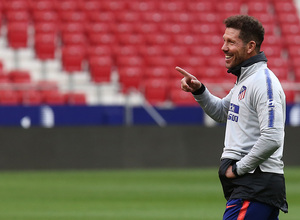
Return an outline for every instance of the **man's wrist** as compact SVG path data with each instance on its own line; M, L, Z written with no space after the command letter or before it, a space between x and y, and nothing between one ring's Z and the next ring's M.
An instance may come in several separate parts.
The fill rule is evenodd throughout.
M237 172L237 166L235 162L232 166L232 171L235 175L237 178L239 176Z
M203 83L202 85L201 83L201 87L197 90L191 93L194 95L199 95L203 94L206 88Z

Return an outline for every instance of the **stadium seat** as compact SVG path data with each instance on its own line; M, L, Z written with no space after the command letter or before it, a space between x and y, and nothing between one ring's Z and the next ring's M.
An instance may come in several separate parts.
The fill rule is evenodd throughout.
M116 57L116 63L118 67L128 66L131 67L144 67L145 63L143 58L137 55L132 55L130 56L120 56Z
M84 93L76 92L73 92L65 94L65 96L67 104L72 105L85 105L87 104L86 95Z
M294 24L299 25L299 19L298 14L295 14L287 12L281 12L283 13L278 13L277 16L279 22L281 26L283 26L287 24Z
M283 12L295 14L297 13L297 10L295 5L293 1L274 1L274 8L276 13L281 13Z
M140 67L133 66L133 67L124 66L124 67L121 66L118 68L119 80L121 88L121 91L124 93L131 92L129 91L133 89L136 90L140 90L142 85L141 82L142 82L144 69Z
M161 33L172 34L181 34L190 33L191 31L191 25L183 23L178 23L174 22L174 23L165 22L159 25L159 30L160 28Z
M57 15L56 11L48 10L44 10L46 11L33 11L32 17L35 24L38 22L51 22L57 24L55 25L59 25L60 24L58 14Z
M111 11L103 11L100 13L97 11L91 11L87 13L87 17L90 22L101 22L114 23L115 21L115 14Z
M107 56L103 55L105 56L94 56L90 57L88 61L89 69L91 76L92 81L99 83L102 82L110 82L111 78L112 64L112 60L111 56Z
M11 106L20 105L21 103L21 99L18 92L17 92L13 90L0 90L0 106Z
M61 56L63 69L64 70L68 72L81 71L82 71L83 63L85 56L86 53L85 48L84 48L80 46L64 46L62 49L62 58Z
M55 9L54 5L54 1L44 0L33 0L29 1L29 6L31 11L35 12L36 11L46 11L53 10Z
M300 24L285 24L281 26L281 31L284 36L295 35L299 35L300 33Z
M144 87L144 95L148 102L155 105L156 104L162 103L166 101L168 97L168 80L164 79L157 78L155 79L151 79L145 80L143 81Z
M30 18L29 13L26 9L26 11L24 10L25 11L20 11L16 10L18 11L8 11L6 12L6 16L7 22L25 22L29 23L30 22Z
M63 105L67 104L67 101L65 95L57 91L53 91L49 92L44 92L43 95L44 103L48 105Z
M200 41L201 37L198 36L193 34L177 34L173 36L173 38L174 44L179 45L196 45L201 42ZM168 42L167 40L166 44ZM170 43L170 40L169 41Z
M174 57L169 56L165 56L161 55L162 56L153 56L145 57L145 64L148 66L153 66L151 67L158 66L164 66L170 68L175 68L175 64L176 65Z
M186 5L184 1L181 1L172 0L168 1L159 1L158 4L158 10L161 11L167 11L176 12L185 11L186 9Z
M198 12L194 12L192 13L193 21L195 22L199 22L203 24L212 23L216 24L220 24L221 22L219 14L214 12L215 11L207 10L209 11L204 11L200 13ZM206 2L204 3L209 3L214 4L211 2ZM198 2L201 3L203 2Z
M119 44L122 45L132 45L141 46L141 45L145 44L145 39L143 35L142 34L126 33L120 33L118 34L117 35L117 39Z
M159 56L165 54L164 46L162 45L149 45L143 44L145 45L142 45L138 47L139 51L140 54L144 57L155 56ZM170 54L168 55L173 56L175 55L170 53Z
M100 2L97 0L90 0L88 1L81 1L79 2L79 6L82 10L83 11L88 14L92 12L97 12L98 14L101 9L101 2Z
M84 33L71 33L67 32L62 35L62 44L65 46L76 46L87 47L88 43L86 36Z
M156 67L150 67L146 68L145 72L144 73L144 79L160 79L169 80L169 79L171 75L171 71L168 67L158 66Z
M247 3L247 7L248 11L249 14L256 13L270 13L270 9L271 10L269 2L265 1L251 1Z
M140 0L131 0L130 3L129 5L128 3L128 9L132 11L146 12L147 11L156 11L158 7L157 1Z
M170 100L174 105L179 106L197 106L199 105L195 100L192 94L190 93L185 92L180 89L180 87L176 88L171 88L169 95L170 95Z
M28 1L18 0L10 0L8 1L2 1L3 5L3 9L5 14L10 11L27 11L29 10L29 6Z
M7 26L7 41L8 39L9 46L15 49L24 48L28 46L28 23L26 22L9 22Z
M144 35L151 33L157 33L159 30L159 25L155 24L156 23L144 22L140 22L134 26L135 33L136 32L142 34L146 34Z
M195 23L191 25L191 31L196 34L204 34L202 35L209 34L221 34L221 32L220 25L215 23L199 24Z
M8 76L11 82L16 83L30 83L31 81L31 77L30 72L21 70L12 70L8 72Z
M64 22L68 22L81 23L83 25L85 25L87 21L87 17L85 13L81 11L62 11L64 12L60 12L58 15L60 18L61 22L66 23Z
M26 90L22 92L21 91L22 104L26 105L27 106L34 106L43 104L43 98L42 94L38 91L34 90Z
M127 9L127 2L122 0L111 0L107 1L103 1L101 2L102 4L101 3L102 7L101 5L103 11L107 11L118 12L123 11Z
M34 48L36 56L38 59L43 60L54 59L57 45L57 40L56 36L50 33L51 34L45 34L41 33L43 34L35 34L35 39Z
M115 35L110 33L90 33L88 37L89 43L92 45L108 45L112 47L116 45L117 41L117 39Z
M88 46L86 53L87 54L87 58L89 58L95 56L112 56L113 52L111 47L106 45L97 45L95 46ZM135 46L134 48L136 49ZM122 51L121 48L120 50Z
M56 23L52 22L38 22L34 23L34 34L51 34L55 35L57 34L59 29L58 28Z
M208 12L210 13L210 12L214 13L215 11L215 5L213 1L190 1L187 5L187 9L192 12L194 12L198 14L200 14Z
M79 9L79 3L78 5L77 1L71 0L54 0L55 8L55 9L58 13L62 13L70 11L75 11Z

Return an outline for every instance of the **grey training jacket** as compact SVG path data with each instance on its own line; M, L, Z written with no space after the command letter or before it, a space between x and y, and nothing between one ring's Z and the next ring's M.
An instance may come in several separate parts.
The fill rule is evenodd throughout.
M226 130L223 153L221 159L225 158L237 160L237 174L242 175L254 172L259 165L261 171L282 174L284 165L281 159L283 155L285 117L285 94L278 79L268 67L266 62L262 61L249 66L241 68L241 74L238 81L225 98L221 99L211 94L207 88L201 95L194 95L196 100L207 114L217 122L226 122Z

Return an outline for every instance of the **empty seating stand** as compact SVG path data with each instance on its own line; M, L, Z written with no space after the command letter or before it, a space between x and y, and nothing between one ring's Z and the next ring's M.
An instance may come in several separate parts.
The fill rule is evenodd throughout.
M85 70L90 74L90 84L110 83L112 71L117 71L120 88L120 92L125 93L132 88L144 93L145 97L153 104L160 104L164 102L170 102L176 105L183 104L192 104L193 99L188 98L188 94L181 93L179 85L170 88L168 81L180 80L181 75L173 69L178 65L187 69L201 80L208 81L214 80L221 87L224 82L233 81L228 75L224 66L224 57L221 48L223 42L222 35L224 31L223 19L233 14L248 14L256 17L264 24L266 33L265 40L262 48L265 52L269 60L269 65L283 82L292 83L300 82L300 69L299 65L300 53L300 26L296 6L292 0L209 0L133 0L129 1L119 0L0 0L1 10L7 30L7 38L8 46L14 49L26 48L30 47L30 39L33 39L33 47L36 58L43 62L49 60L59 59L63 71L71 74ZM42 102L46 100L50 103L60 104L75 103L87 103L86 99L79 95L75 93L70 93L63 98L59 92L55 93L52 98L41 98ZM32 98L32 103L39 103L36 93L31 91L26 95ZM295 97L295 91L289 92L289 97Z

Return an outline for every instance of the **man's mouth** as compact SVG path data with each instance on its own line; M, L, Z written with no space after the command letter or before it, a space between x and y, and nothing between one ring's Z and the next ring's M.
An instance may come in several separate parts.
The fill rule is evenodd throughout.
M234 56L231 55L225 55L225 60L229 60Z

